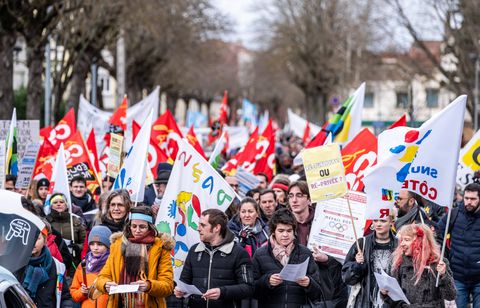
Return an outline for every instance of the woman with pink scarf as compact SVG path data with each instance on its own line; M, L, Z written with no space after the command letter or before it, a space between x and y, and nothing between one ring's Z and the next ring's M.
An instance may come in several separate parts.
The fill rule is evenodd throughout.
M255 252L253 260L255 285L255 292L259 307L301 307L312 303L322 298L319 282L319 273L312 254L308 248L297 243L295 236L297 223L292 213L287 208L275 211L269 223L270 231L270 237L267 246L261 247ZM305 276L299 278L295 281L288 281L283 279L279 274L285 265L290 264L298 264L302 263L309 258L307 272Z

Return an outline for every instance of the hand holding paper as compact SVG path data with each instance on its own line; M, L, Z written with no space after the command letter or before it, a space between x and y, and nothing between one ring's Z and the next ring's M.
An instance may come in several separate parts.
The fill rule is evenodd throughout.
M397 281L396 279L388 275L382 270L380 274L378 273L374 273L379 289L383 289L387 291L388 291L388 296L394 301L399 301L401 300L410 305L410 303L407 298Z
M134 293L138 291L139 289L139 285L137 284L125 284L123 285L114 285L110 286L110 289L109 294L124 293Z
M308 265L310 258L307 258L305 261L299 264L289 264L285 265L281 272L279 273L280 277L284 280L295 282L299 279L305 277L307 272Z
M194 285L191 285L187 284L180 280L176 281L177 284L177 288L185 294L184 297L188 296L189 295L203 295L201 291Z

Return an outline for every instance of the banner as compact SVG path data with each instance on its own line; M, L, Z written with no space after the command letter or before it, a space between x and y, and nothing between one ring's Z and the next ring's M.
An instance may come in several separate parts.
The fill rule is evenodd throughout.
M365 222L364 218L366 205L366 196L362 193L350 191L343 197L320 202L316 204L315 216L312 225L307 246L313 250L313 247L317 247L320 251L343 261L352 245L355 243L355 235L352 224L352 220L349 212L347 198L351 207L353 219L355 223L355 229L357 234L363 234L363 229Z
M304 150L302 155L306 177L309 188L311 201L316 202L343 196L347 191L347 186L345 176L345 172L340 151L339 145L335 143L333 144L327 145Z
M28 189L31 181L40 146L40 145L37 141L36 143L32 143L27 146L19 165L19 171L15 187L17 189Z
M108 155L107 174L115 179L120 169L122 161L123 143L123 136L117 134L111 133L110 136L110 145Z
M363 191L364 187L363 179L365 171L376 164L377 158L377 138L372 134L368 128L364 128L357 136L342 149L342 159L345 169L345 175L349 190L359 191Z
M28 264L31 257L32 251L39 234L45 226L43 222L34 214L23 208L21 201L21 195L16 193L4 190L0 190L0 198L2 201L0 204L0 224L2 227L2 235L0 239L0 264L8 270L14 273Z
M39 124L39 120L17 120L17 150L19 157L23 156L26 146L31 143L39 142L39 137L40 131ZM0 140L6 140L11 120L0 120Z
M192 146L183 140L179 142L180 148L169 179L155 223L159 231L172 235L176 242L173 252L173 260L175 280L179 278L189 249L195 244L199 242L199 236L197 230L200 214L205 210L209 208L215 208L224 211L228 208L235 197L235 193L228 183L222 178Z
M58 123L51 131L48 139L51 144L58 150L61 143L67 140L76 132L76 128L75 113L72 107L63 118Z
M480 170L480 130L478 130L466 145L460 150L458 167L457 172L457 185L459 185L462 190L469 184L474 182L473 178L475 171Z
M460 96L443 110L435 115L417 129L405 127L399 127L382 132L379 136L378 149L378 164L369 171L364 178L365 188L368 198L367 219L376 219L381 215L385 215L385 210L392 208L394 200L400 189L405 189L416 193L426 199L443 206L451 206L454 190L463 125L466 100L466 96ZM447 140L449 146L445 146Z
M12 115L12 119L10 123L9 129L6 141L6 159L5 166L6 174L10 174L16 176L18 175L18 158L17 143L18 145L17 138L17 125L16 108L14 108Z
M175 119L169 110L168 110L158 118L153 124L151 131L151 137L154 142L173 160L175 160L178 150L178 145L179 141L183 138L183 136L177 124Z
M6 145L5 140L0 140L0 189L4 189L5 179L5 161Z
M67 200L67 205L70 213L72 214L71 201L71 197L69 188L69 184L67 172L67 167L66 163L64 147L63 143L61 143L57 154L53 171L52 177L50 181L49 193L44 207L44 211L47 216L50 212L51 206L49 202L50 197L54 193L60 193L64 194ZM74 237L72 228L72 230L72 240Z

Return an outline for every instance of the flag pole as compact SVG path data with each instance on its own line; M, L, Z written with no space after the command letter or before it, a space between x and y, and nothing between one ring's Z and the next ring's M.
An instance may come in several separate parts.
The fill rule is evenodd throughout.
M451 213L453 208L449 208L447 215L447 218L445 227L444 236L442 244L440 259L439 261L441 261L443 260L446 246L446 243L451 216ZM437 272L436 283L436 285L434 286L438 287L440 274L439 276Z
M354 219L353 216L351 207L348 196L344 196L347 201L350 217L352 225L355 238L356 246L357 246L357 250L363 254L363 252L361 248L360 247L356 230L355 225ZM346 194L348 195L348 193Z

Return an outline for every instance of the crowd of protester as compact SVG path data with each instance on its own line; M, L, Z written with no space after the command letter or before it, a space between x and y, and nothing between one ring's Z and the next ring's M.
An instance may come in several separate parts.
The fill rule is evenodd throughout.
M37 239L28 265L15 275L38 307L312 307L444 307L448 306L467 307L471 301L474 307L480 307L480 184L469 184L453 203L451 219L447 225L445 209L420 198L412 192L402 190L395 202L397 211L384 220L374 220L370 229L354 244L342 262L320 251L318 247L307 248L316 206L311 200L304 173L299 166L294 166L292 156L299 151L297 142L293 140L277 148L278 174L271 180L264 174L257 174L259 185L247 192L245 199L234 201L226 212L210 209L203 211L199 219L198 230L200 241L189 249L180 278L182 283L196 286L203 295L189 295L174 281L171 253L176 244L170 235L158 232L154 224L173 167L165 163L159 164L156 182L146 189L144 203L133 204L127 190L110 190L114 179L105 177L102 195L95 196L88 190L84 177L73 177L70 182L70 206L65 195L56 192L48 196L49 181L45 179L34 180L31 192L18 191L26 196L22 201L24 207L42 218L46 226ZM410 304L392 299L388 291L378 288L374 274L383 271L397 279ZM284 281L279 273L286 264L299 264L309 259L306 275L295 281ZM108 294L116 287L125 284L138 285L138 292ZM440 259L440 248L445 229L448 229L449 243L445 259ZM65 272L67 278L60 289L56 280L58 270ZM225 178L234 190L238 190L238 180L232 175ZM5 189L14 190L15 178L7 175Z

